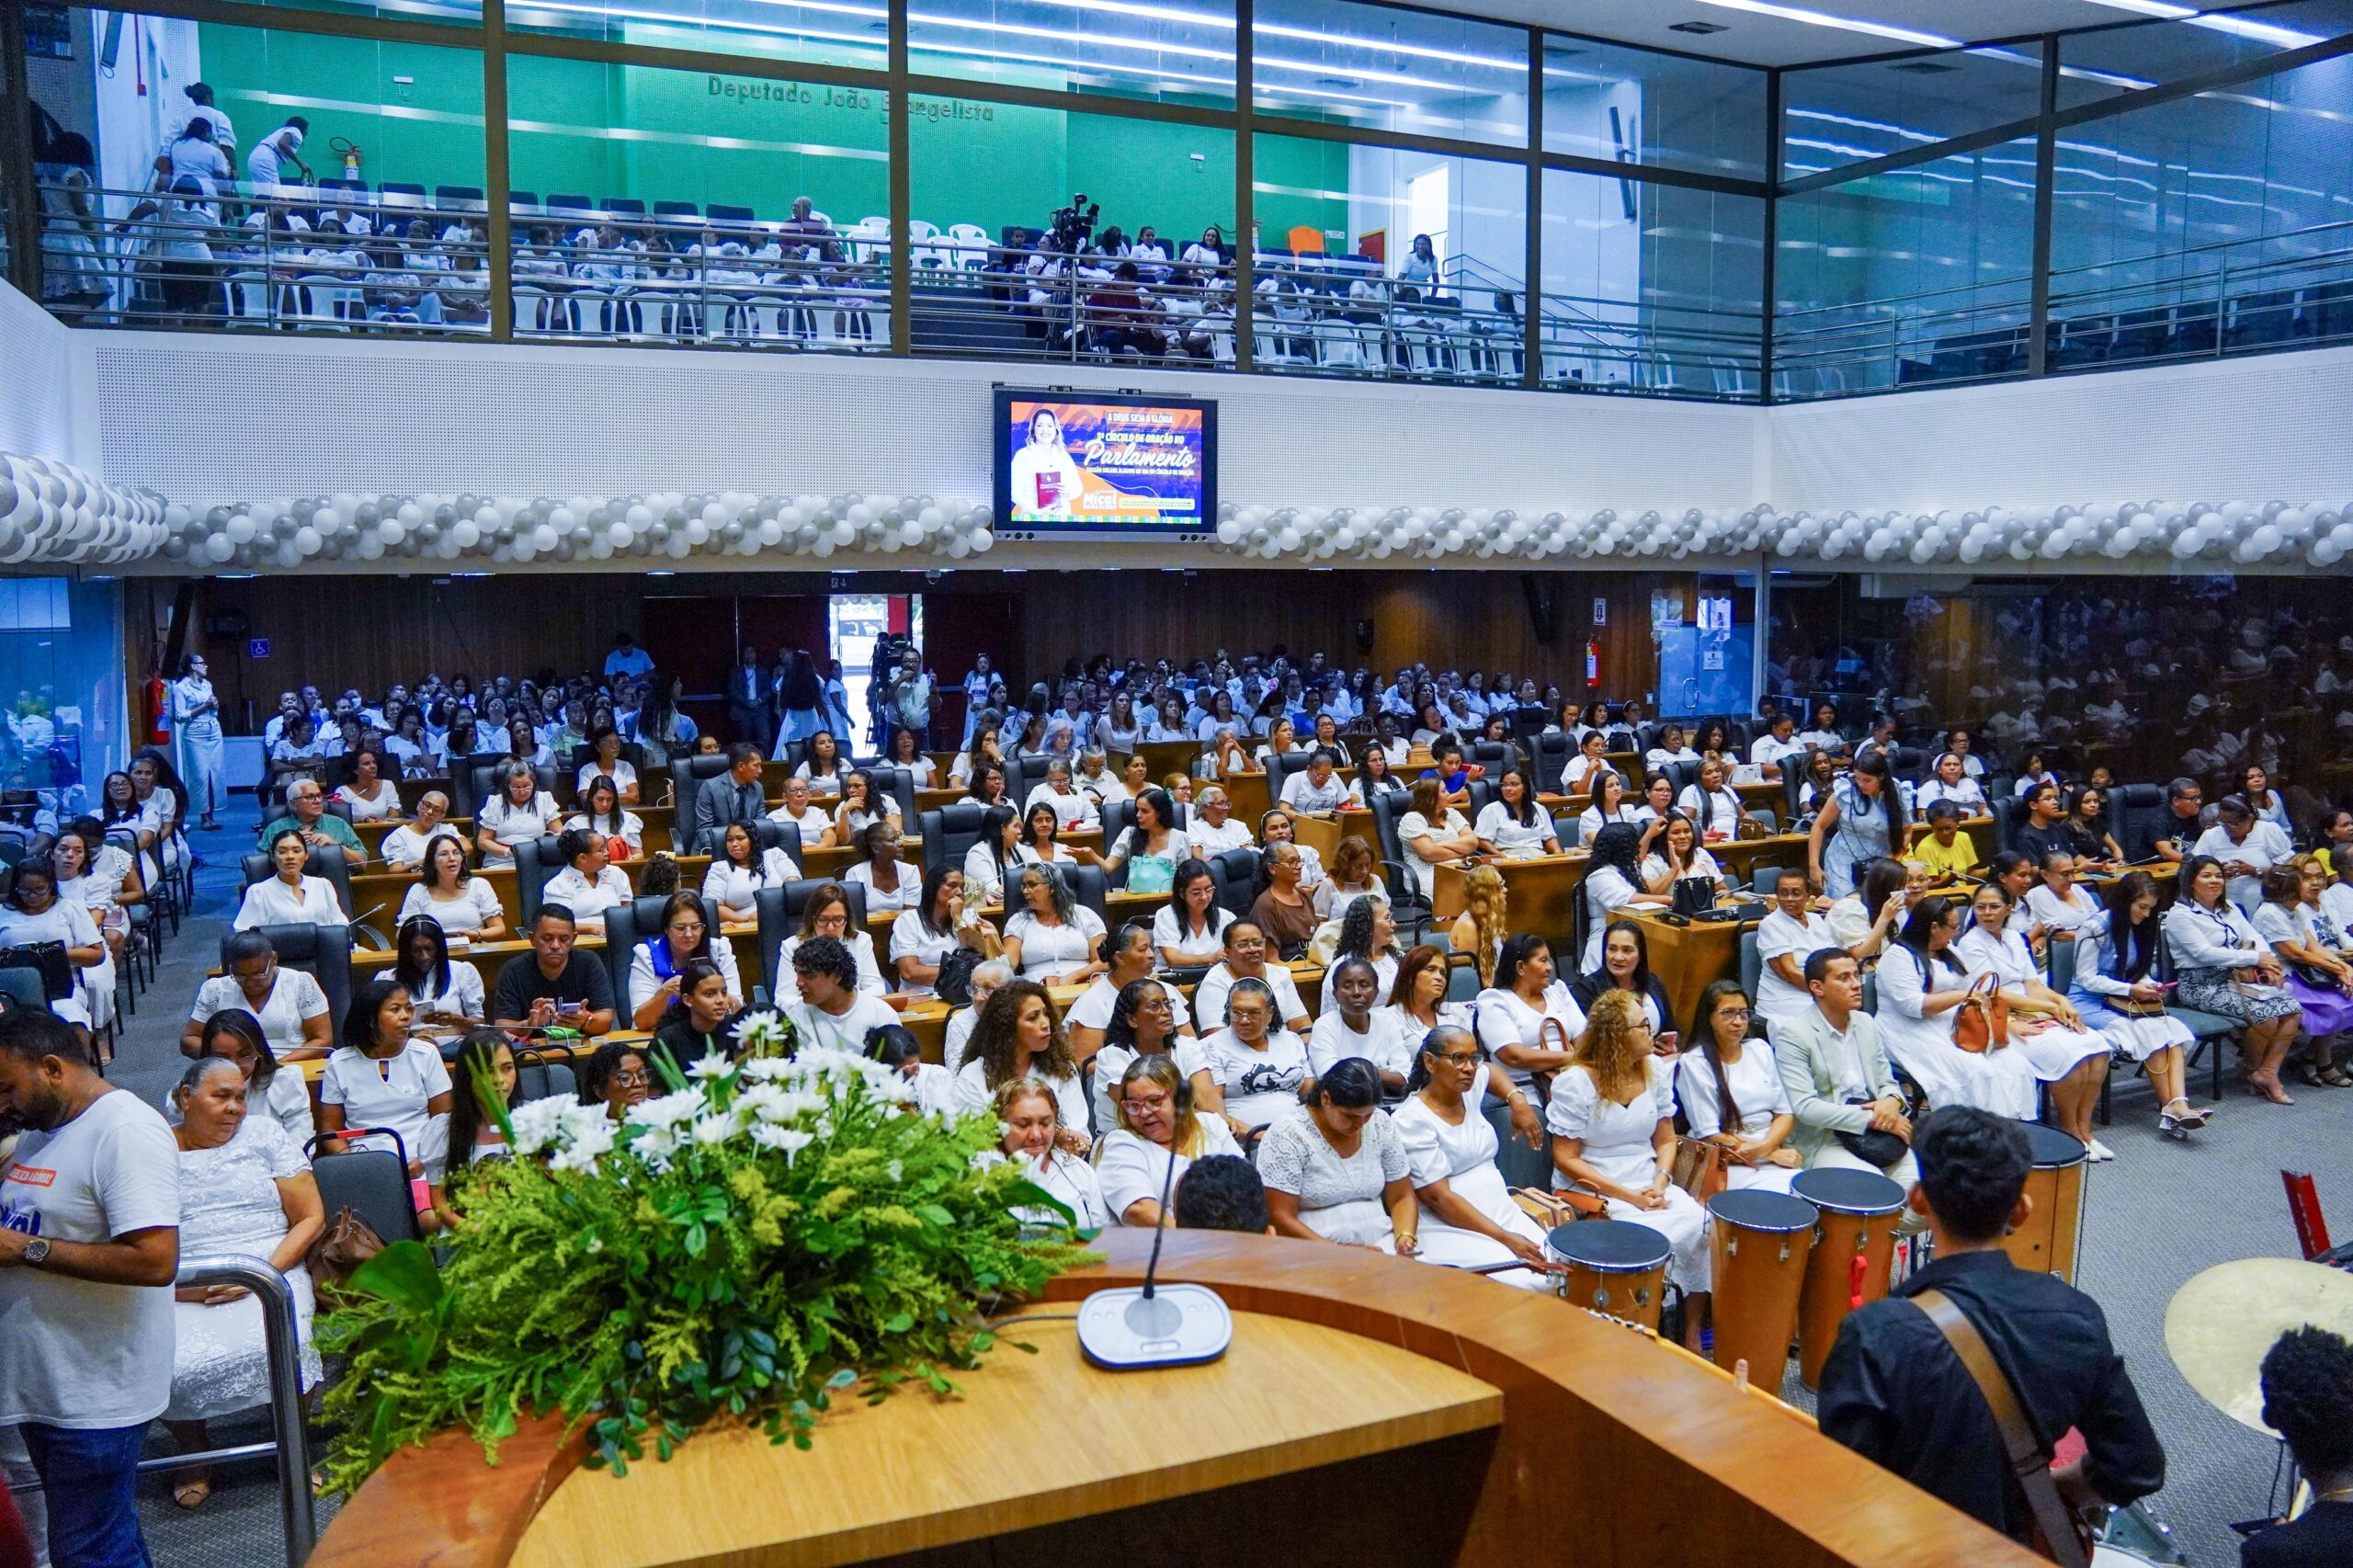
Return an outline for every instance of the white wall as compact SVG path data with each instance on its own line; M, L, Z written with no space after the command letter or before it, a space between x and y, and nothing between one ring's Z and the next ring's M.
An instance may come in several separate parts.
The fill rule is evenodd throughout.
M0 452L60 459L102 472L94 411L99 403L93 363L97 335L74 333L14 290L0 283Z

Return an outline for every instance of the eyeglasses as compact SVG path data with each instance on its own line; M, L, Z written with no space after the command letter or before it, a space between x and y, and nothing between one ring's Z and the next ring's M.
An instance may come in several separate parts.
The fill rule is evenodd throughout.
M1722 1008L1717 1011L1716 1017L1726 1020L1747 1021L1752 1016L1752 1009L1745 1007Z
M1436 1060L1449 1066L1458 1068L1474 1067L1482 1058L1477 1051L1438 1053Z
M1142 1097L1131 1096L1122 1098L1121 1104L1132 1115L1146 1114L1166 1106L1169 1102L1169 1096L1165 1095Z
M613 1086L624 1088L650 1087L653 1080L650 1071L616 1071L608 1081Z

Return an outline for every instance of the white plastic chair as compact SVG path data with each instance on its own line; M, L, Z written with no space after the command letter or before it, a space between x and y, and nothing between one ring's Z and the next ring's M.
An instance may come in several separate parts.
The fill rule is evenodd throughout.
M976 223L956 223L949 230L950 265L963 270L985 270L990 242L987 233Z
M513 330L518 333L537 333L543 330L543 319L548 295L542 288L517 283L511 290L512 319Z
M347 286L341 278L320 275L300 278L291 294L296 307L293 317L297 331L350 332L350 324L346 314L346 304L356 298L357 292Z
M574 290L567 301L572 333L581 335L602 335L607 330L606 315L610 298L599 290Z
M266 324L272 320L271 284L266 274L256 269L231 273L226 280L233 314L241 321Z

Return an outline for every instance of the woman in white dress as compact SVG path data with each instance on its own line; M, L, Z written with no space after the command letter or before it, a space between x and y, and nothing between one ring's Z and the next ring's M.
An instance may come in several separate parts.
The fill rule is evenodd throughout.
M1225 996L1225 1025L1201 1039L1201 1050L1206 1062L1222 1093L1227 1118L1251 1133L1260 1132L1298 1105L1297 1092L1310 1072L1305 1043L1275 1017L1278 1006L1272 986L1258 979L1235 980Z
M310 852L298 829L281 829L268 847L277 874L246 887L232 928L240 931L272 925L348 926L349 916L341 907L334 885L325 879L303 874Z
M1963 817L1984 815L1989 808L1980 779L1967 772L1962 755L1947 751L1937 759L1933 777L1916 791L1914 801L1915 818L1925 822L1930 807L1941 801L1949 801L1959 807Z
M1170 902L1154 913L1153 937L1162 961L1174 969L1214 963L1222 953L1225 928L1236 918L1217 902L1217 887L1208 864L1200 859L1188 859L1176 869Z
M1510 859L1522 859L1559 853L1560 848L1551 817L1539 803L1532 778L1525 767L1508 769L1498 782L1498 798L1481 810L1475 827L1481 849Z
M1640 808L1631 801L1626 777L1612 769L1592 776L1593 794L1590 803L1578 816L1580 843L1590 843L1604 826L1613 823L1637 824L1642 821Z
M835 847L858 847L868 828L881 820L898 821L901 813L895 797L879 790L870 770L856 767L842 778L842 799L835 810L829 842Z
M750 826L741 822L729 824L723 833L720 855L713 858L700 888L704 902L722 923L743 923L757 919L756 894L765 888L779 888L794 878L795 869L780 846L760 850Z
M1041 1233L1052 1226L1086 1231L1105 1227L1113 1221L1095 1167L1061 1143L1060 1103L1051 1086L1035 1077L1011 1079L999 1086L995 1102L995 1115L1006 1129L999 1150L1009 1158L1022 1163L1030 1180L1062 1204L1067 1214L1041 1206L1027 1206L1012 1210L1027 1228L1037 1227Z
M1533 1092L1539 1081L1549 1081L1569 1064L1576 1039L1586 1028L1587 1019L1571 995L1567 983L1558 981L1549 944L1536 933L1518 933L1504 940L1491 986L1479 994L1473 1008L1477 1039L1513 1086Z
M1573 795L1590 794L1593 781L1601 774L1613 771L1606 759L1607 735L1600 730L1589 730L1579 739L1579 751L1571 756L1564 767L1561 781L1562 793Z
M634 765L621 756L623 739L608 723L599 727L589 740L590 757L579 768L575 777L575 795L584 799L590 784L599 776L612 778L624 806L641 803L642 789Z
M2023 1120L2036 1118L2039 1081L2033 1064L2017 1046L1991 1046L1983 1053L1961 1051L1956 1038L1956 1023L1964 1007L1990 1011L1987 991L1972 989L1972 978L1952 947L1960 933L1961 903L1932 894L1913 903L1897 940L1890 945L1877 971L1878 1008L1875 1017L1889 1059L1922 1087L1933 1108L1960 1103Z
M1518 1260L1540 1267L1548 1262L1543 1229L1514 1201L1496 1162L1500 1142L1483 1108L1492 1071L1472 1032L1451 1026L1434 1030L1421 1041L1404 1100L1392 1115L1392 1124L1405 1150L1419 1211L1414 1233L1415 1255L1433 1264L1467 1268ZM1543 1128L1527 1093L1513 1085L1506 1090L1514 1134L1536 1149L1543 1142ZM1548 1290L1548 1276L1532 1268L1506 1270L1488 1277L1522 1289Z
M382 756L372 747L362 747L350 757L351 779L332 792L330 799L346 806L354 823L394 821L404 814L397 787L385 776Z
M1009 804L988 807L982 816L978 836L965 853L963 867L969 900L977 906L1004 908L1007 882L1024 866L1037 862L1037 857L1022 841L1023 827L1019 812Z
M514 846L556 832L563 816L551 793L538 789L534 772L529 765L517 760L495 770L496 796L478 810L475 822L477 843L485 868L514 865Z
M792 776L809 781L813 796L835 800L841 795L844 783L851 770L847 760L842 754L832 730L820 730L808 738L806 759L796 767Z
M2186 1061L2196 1039L2188 1025L2164 1013L2165 989L2153 976L2163 937L2157 884L2146 871L2131 871L2111 884L2103 913L2078 931L2069 995L2088 1028L2097 1030L2113 1052L2142 1063L2159 1099L2159 1131L2177 1140L2204 1126L2213 1112L2192 1106L2186 1095Z
M475 876L466 865L464 846L455 836L438 836L429 841L419 881L405 892L397 918L403 924L418 917L433 919L447 933L486 941L499 940L508 934L503 909L495 889L486 879Z
M956 1079L954 1103L959 1115L989 1108L1005 1083L1030 1077L1043 1083L1057 1100L1061 1128L1059 1145L1083 1156L1089 1150L1087 1096L1080 1065L1072 1052L1060 1017L1043 986L1017 979L995 990L983 1006Z
M1136 1056L1121 1072L1114 1097L1118 1124L1102 1137L1094 1160L1106 1207L1119 1224L1140 1228L1172 1223L1175 1187L1195 1159L1241 1153L1222 1117L1204 1113L1196 1108L1191 1084L1171 1054Z
M2038 1080L2050 1085L2052 1124L2084 1142L2092 1162L2112 1159L2114 1154L2093 1135L2092 1116L2111 1060L2105 1037L2089 1029L2074 1006L2046 984L2022 932L2007 926L2015 907L2009 890L1995 882L1977 889L1971 901L1975 924L1954 943L1954 952L1974 981L1995 976L2009 1008L2008 1032L2013 1049L2031 1065Z
M1175 825L1175 803L1164 789L1146 786L1134 798L1132 824L1124 829L1107 855L1098 855L1090 848L1081 847L1075 853L1080 862L1099 865L1108 879L1126 869L1125 890L1135 894L1171 893L1177 867L1189 862L1195 853L1186 831Z
M1196 852L1205 858L1237 848L1253 846L1256 843L1246 824L1231 817L1231 801L1222 786L1208 783L1199 790L1186 833Z
M1752 1012L1749 998L1734 980L1711 982L1701 994L1694 1024L1695 1041L1676 1061L1676 1089L1693 1139L1722 1146L1728 1187L1788 1192L1804 1161L1789 1141L1796 1126L1790 1100L1778 1071L1773 1048L1766 1039L1748 1036Z
M931 790L938 766L919 749L915 731L894 726L892 738L890 754L886 760L889 765L908 773L912 788L920 790Z
M1762 920L1756 937L1760 967L1756 1010L1768 1027L1804 1016L1814 1005L1803 981L1803 965L1814 951L1839 946L1824 915L1812 910L1813 895L1802 871L1790 867L1780 871L1775 885L1775 906Z
M2040 879L2028 892L2025 901L2026 915L2051 933L2076 933L2102 915L2102 903L2088 890L2075 882L2075 858L2063 850L2053 850L2043 856Z
M1047 984L1081 984L1107 970L1099 950L1108 934L1102 919L1090 908L1077 903L1067 881L1053 865L1032 865L1021 870L1017 889L1023 906L1007 919L1004 930L1004 957L1023 978Z
M636 859L643 853L644 829L641 817L624 808L616 781L601 775L592 778L580 795L583 808L564 822L565 830L579 829L599 834L607 839L610 859L619 864Z
M452 1100L452 1084L437 1047L410 1034L415 1008L409 993L393 980L377 979L359 985L343 1022L340 1046L329 1058L320 1080L318 1125L323 1137L339 1134L346 1129L390 1130L399 1135L413 1176L426 1175L425 1159L436 1137L446 1139L446 1121Z
M901 858L902 834L895 817L877 818L870 821L858 840L862 858L852 864L842 876L845 883L862 887L869 915L893 914L916 907L921 900L922 880L919 869Z
M177 1112L181 1256L236 1254L262 1258L283 1274L295 1302L302 1384L313 1387L322 1373L311 1342L313 1297L303 1259L324 1228L324 1206L307 1161L278 1123L267 1115L248 1115L248 1082L234 1062L208 1054L188 1065L172 1096ZM165 1423L182 1453L208 1448L207 1420L267 1403L271 1389L261 1303L240 1287L209 1286L176 1291L174 1368ZM196 1508L210 1493L209 1471L180 1471L172 1494L181 1508Z
M1686 1293L1686 1346L1698 1350L1712 1279L1706 1210L1689 1195L1671 1183L1675 1153L1673 1067L1654 1052L1652 1032L1634 994L1612 990L1598 998L1573 1064L1556 1076L1544 1119L1552 1134L1554 1189L1582 1185L1604 1196L1608 1217L1658 1231L1672 1248L1666 1277Z
M1427 1032L1441 1026L1472 1029L1472 1018L1471 1004L1448 1001L1450 975L1447 954L1435 945L1420 944L1398 958L1396 972L1386 993L1386 1005L1381 1011L1391 1016L1409 1058L1418 1053Z
M1412 1256L1416 1252L1419 1210L1404 1146L1390 1119L1381 1114L1382 1085L1378 1071L1362 1058L1346 1057L1319 1073L1303 1106L1294 1107L1267 1131L1256 1161L1266 1191L1268 1216L1277 1234L1302 1240L1327 1241Z

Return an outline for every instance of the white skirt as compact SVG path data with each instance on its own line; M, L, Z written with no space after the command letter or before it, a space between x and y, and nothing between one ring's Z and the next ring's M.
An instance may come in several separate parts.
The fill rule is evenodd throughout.
M2131 1016L2105 1007L2086 1008L2079 998L2076 1004L2087 1025L2094 1027L2114 1053L2139 1063L2160 1051L2174 1048L2188 1049L2195 1045L2195 1036L2187 1024L2168 1015Z
M2039 1080L2052 1083L2063 1078L2086 1060L2110 1052L2107 1040L2098 1033L2056 1026L2028 1033L2022 1031L2014 1017L2010 1033L2010 1047L2027 1058Z
M1354 1200L1315 1210L1301 1209L1298 1218L1320 1236L1336 1243L1374 1247L1393 1252L1393 1233L1392 1217L1378 1199Z
M1421 1207L1416 1239L1419 1257L1425 1262L1459 1268L1512 1261L1514 1254L1500 1242L1476 1232L1461 1229L1449 1224L1425 1205ZM1545 1232L1512 1199L1499 1171L1492 1164L1450 1177L1449 1189L1503 1229L1518 1233L1542 1248ZM1548 1290L1553 1288L1549 1277L1523 1267L1485 1277L1524 1290Z
M1948 1039L1941 1044L1921 1046L1889 1033L1883 1037L1890 1058L1925 1090L1932 1107L1967 1105L2019 1119L2034 1119L2037 1115L2039 1077L2034 1063L2014 1046L1980 1053L1966 1052Z
M1802 1169L1768 1163L1754 1165L1731 1165L1725 1167L1728 1191L1754 1190L1786 1193L1793 1192L1793 1181Z

